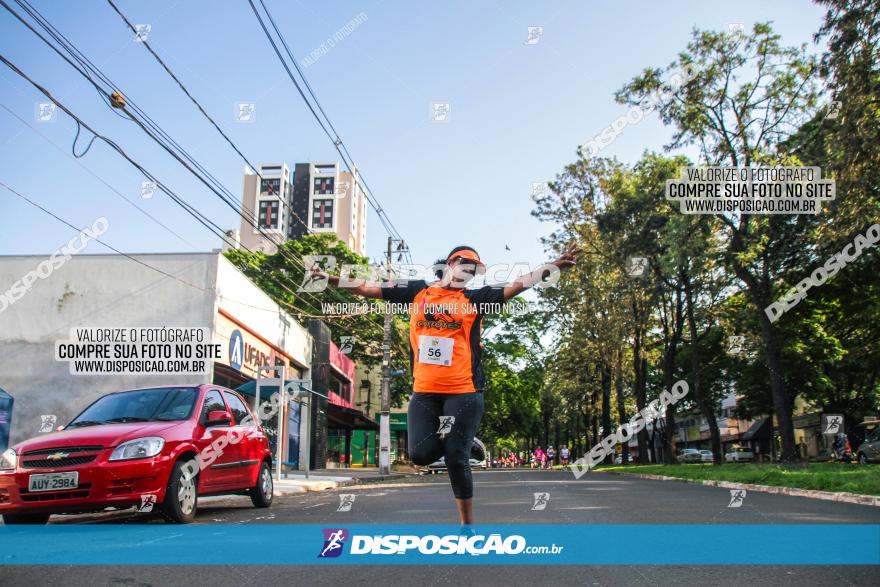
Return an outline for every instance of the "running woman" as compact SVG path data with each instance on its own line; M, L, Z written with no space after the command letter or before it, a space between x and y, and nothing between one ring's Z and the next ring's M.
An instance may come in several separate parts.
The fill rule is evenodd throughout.
M545 465L546 455L541 446L538 446L534 452L535 461L536 461L538 469L543 469Z
M570 454L567 446L561 446L560 452L561 464L566 467L568 464Z
M471 531L473 486L469 460L472 444L482 416L484 376L481 361L481 344L482 318L491 305L507 301L546 278L551 271L545 265L511 283L472 289L465 288L477 273L485 273L485 267L476 250L468 246L458 246L451 251L437 273L438 281L430 283L420 280L380 287L362 284L345 288L367 298L380 298L393 303L410 304L410 359L414 384L408 410L408 448L410 457L415 464L424 466L444 457L463 531ZM579 250L572 246L550 264L561 270L573 266ZM312 279L326 278L331 285L339 287L339 276L329 276L315 265L311 270Z

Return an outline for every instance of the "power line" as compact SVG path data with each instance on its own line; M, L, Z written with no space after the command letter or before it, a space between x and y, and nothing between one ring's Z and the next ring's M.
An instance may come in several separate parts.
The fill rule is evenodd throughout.
M251 162L234 143L186 87L177 76L145 39L142 43L150 53L169 75L200 112L248 166L253 169L261 181L265 178L258 172L258 167ZM330 127L338 138L338 133L330 121L299 66L293 57L283 37L281 39L297 70L300 74L316 104L321 112L327 120ZM303 225L307 233L315 234L305 221L294 211L283 196L279 193L281 202L290 214ZM137 30L131 22L116 5L112 0L106 0L133 33L138 34ZM267 11L269 17L276 32L281 35L271 16ZM348 163L343 159L350 171L354 175ZM343 144L340 145L348 154L347 148ZM364 194L369 202L366 190ZM367 183L361 178L364 185ZM383 214L382 210L377 210Z
M262 182L264 179L261 174L257 171L258 167L251 162L234 143L183 84L161 57L157 54L146 40L142 40L142 44L171 77L204 117L205 117L230 146L249 167L253 169ZM290 214L304 226L307 232L311 232L308 225L292 208L286 201L282 194L279 194L281 202L287 209ZM125 23L131 31L136 34L139 32L121 11L112 0L107 0L110 5Z
M149 269L175 280L188 286L204 292L208 290L186 281L178 277L142 261L102 241L100 238L95 237L92 239L114 252L123 256ZM42 206L14 189L0 179L0 185L10 192L23 200L56 220L77 231L81 231L81 229Z
M110 190L158 225L194 249L195 245L170 228L129 198L116 189L105 180L85 165L79 159L73 158L78 165L103 184ZM57 144L52 141L32 125L4 104L0 103L0 106L23 124L58 150L64 152Z
M263 232L257 224L255 218L246 216L241 205L237 203L234 195L229 191L166 132L131 100L125 105L131 108L147 122L143 124L125 109L125 117L116 111L121 109L113 105L112 100L107 104L113 112L136 123L149 136L173 156L238 214L253 224ZM115 84L44 17L24 0L15 0L63 49L81 66L76 64L17 14L4 1L0 0L0 5L2 5L81 75L95 87L104 102L111 93L99 85L86 70L89 70L121 96L124 96L119 87ZM226 194L221 194L209 184L205 178L198 175L181 160L181 156L192 164ZM173 152L171 148L147 130L146 125L180 152L180 156ZM267 236L268 240L277 246L277 242Z
M280 254L294 265L307 271L302 262L285 254L281 244L259 226L256 218L246 213L243 207L227 189L182 147L131 100L128 101L128 106L145 119L145 123L123 108L125 104L121 90L83 54L43 17L24 0L15 0L21 7L81 65L85 63L86 67L115 91L108 104L113 110L122 109L130 120L136 124L151 138L172 156L248 223L252 224L271 242L278 248ZM56 47L11 9L4 1L0 0L2 5L96 88L102 96L110 96L110 92L100 86L90 75L75 64ZM212 181L216 188L181 159L184 158ZM219 232L215 233L225 242L229 243L220 227L208 220ZM299 297L290 288L274 279L276 284L294 296ZM157 133L176 148L178 153L156 136ZM113 97L117 95L122 104L113 104ZM318 297L306 291L317 301ZM79 126L79 119L74 117ZM220 193L217 188L226 193ZM252 253L249 248L243 247Z
M314 116L333 143L349 171L353 175L352 167L354 160L326 112L281 32L271 13L263 0L259 0L268 19L292 63L318 109L323 116L333 135L329 133L296 82L280 55L265 26L262 27L276 51L298 91ZM400 235L377 201L373 207L389 234L397 239L401 239ZM359 171L357 175L363 185L362 189L365 197L372 204L369 191L362 175ZM262 26L262 21L254 5L250 2L251 6ZM346 155L351 162L351 166L346 159ZM340 148L344 151L345 156L340 152Z
M197 210L179 197L142 166L131 158L125 151L114 142L96 132L87 124L73 113L63 104L52 96L50 92L32 79L0 53L0 61L21 77L27 81L72 118L116 151L139 171L152 181L164 192L207 228L219 236L223 240L232 246L226 239L225 235L220 228Z
M127 103L148 122L139 121L132 113L125 110L126 101L120 89L83 54L34 9L21 0L17 0L20 6L46 30L77 62L79 67L9 7L4 1L0 0L2 5L96 88L103 100L110 95L108 106L116 113L117 109L121 110L151 138L161 146L239 215L257 228L271 242L278 246L279 253L296 267L307 270L300 260L287 256L280 244L262 230L255 218L246 216L242 206L234 204L236 198L228 190L169 135L131 100ZM227 240L223 230L195 208L178 196L125 153L123 149L111 140L97 133L56 99L44 88L32 80L6 58L0 55L3 62L39 90L76 121L95 136L92 140L100 139L115 150L153 182L165 193L207 228L229 245L234 246ZM226 198L206 180L183 161L182 156L205 175L221 190L226 192ZM303 301L303 296L299 296L287 286L270 275L268 279L287 292ZM99 78L115 90L112 95L95 81L86 69L90 70ZM294 315L325 319L329 316L307 314L295 310ZM159 138L157 134L170 143L181 153L176 152ZM337 298L342 299L341 292L330 290ZM355 315L331 316L339 319L354 317ZM309 295L320 303L320 299L310 292L303 292ZM243 247L247 252L254 253L249 248ZM286 306L290 304L281 300Z
M93 130L88 124L78 117L63 104L52 96L50 92L33 80L0 53L0 61L32 85L72 118L103 142L107 144L116 151L132 165L152 181L174 201L203 225L229 245L235 246L227 240L223 230L195 208L181 198L166 186L141 165L134 160L120 147L116 143ZM276 284L296 296L296 294L285 285L273 279Z
M196 209L174 193L161 182L127 155L121 148L109 139L99 134L56 99L44 88L34 81L2 55L0 55L2 61L42 93L72 118L78 124L85 128L95 136L94 140L99 139L109 145L152 181L163 191L222 240L231 246L222 229ZM361 314L328 316L303 312L281 298L280 303L292 309L291 315L299 318L340 319L346 319L355 317ZM268 279L294 296L299 297L291 289L273 277ZM305 292L318 302L318 306L311 306L316 310L320 309L321 300L311 292ZM241 304L250 305L243 302L237 301ZM332 291L339 296L339 292ZM248 252L254 253L245 247ZM216 230L211 230L212 225Z
M96 237L91 238L108 249L136 263L162 275L205 293L210 293L215 297L221 297L230 302L246 306L251 308L274 313L278 311L270 308L263 308L238 300L221 295L216 289L201 287L180 278L118 249ZM78 227L49 210L0 180L0 185L11 193L63 224L77 231L82 231ZM296 311L290 314L296 317L308 317L313 318L322 317L301 312L291 305ZM351 316L339 316L346 319Z
M353 158L350 164L346 156L350 156L341 138L318 100L288 45L285 39L264 2L260 0L261 5L292 63L302 79L308 91L333 133L329 132L303 92L277 48L275 43L264 24L253 2L249 0L251 6L272 46L289 76L314 117L330 139L349 171L354 175L352 168ZM362 185L361 187L367 199L375 210L387 232L396 239L401 237L377 201L373 202L368 191ZM357 177L362 178L359 172Z
M389 235L398 240L403 240L400 234L375 197L368 189L360 173L355 174L352 167L353 161L348 150L320 103L302 71L299 67L284 37L263 0L259 0L275 32L285 49L288 56L296 68L314 101L326 120L327 127L303 91L271 35L253 0L248 1L265 35L289 77L315 119L333 144L337 152L376 213ZM332 130L332 135L327 126ZM410 262L409 253L407 253Z

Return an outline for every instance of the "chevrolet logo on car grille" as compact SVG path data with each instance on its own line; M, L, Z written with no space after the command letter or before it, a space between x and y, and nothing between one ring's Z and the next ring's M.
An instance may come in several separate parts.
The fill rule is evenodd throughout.
M69 456L70 453L60 452L56 452L58 453L54 453L47 456L47 460L60 460Z

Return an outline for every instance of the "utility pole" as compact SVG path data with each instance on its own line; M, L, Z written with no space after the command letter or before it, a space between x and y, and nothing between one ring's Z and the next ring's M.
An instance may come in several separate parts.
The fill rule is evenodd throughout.
M390 473L391 444L390 439L390 381L391 377L390 362L390 352L392 328L392 313L387 305L384 320L383 345L382 380L380 399L379 461L379 474L386 475ZM386 285L390 287L394 285L393 273L392 250L395 239L389 236L387 243L386 264L387 278ZM400 240L397 249L401 258L406 249L404 241Z
M386 307L384 319L382 371L382 381L380 403L379 474L386 475L390 473L390 352L392 317L389 307ZM388 285L392 285L392 237L389 235L387 245L386 266Z

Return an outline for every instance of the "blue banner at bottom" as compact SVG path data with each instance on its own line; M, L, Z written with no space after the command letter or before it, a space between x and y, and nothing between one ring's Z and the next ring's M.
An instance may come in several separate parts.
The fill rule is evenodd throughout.
M461 535L459 526L437 525L297 525L275 524L251 525L156 525L68 525L0 527L0 563L10 565L116 565L247 564L251 565L354 564L459 564L670 565L880 565L880 525L531 525L489 525L473 527L475 535Z

